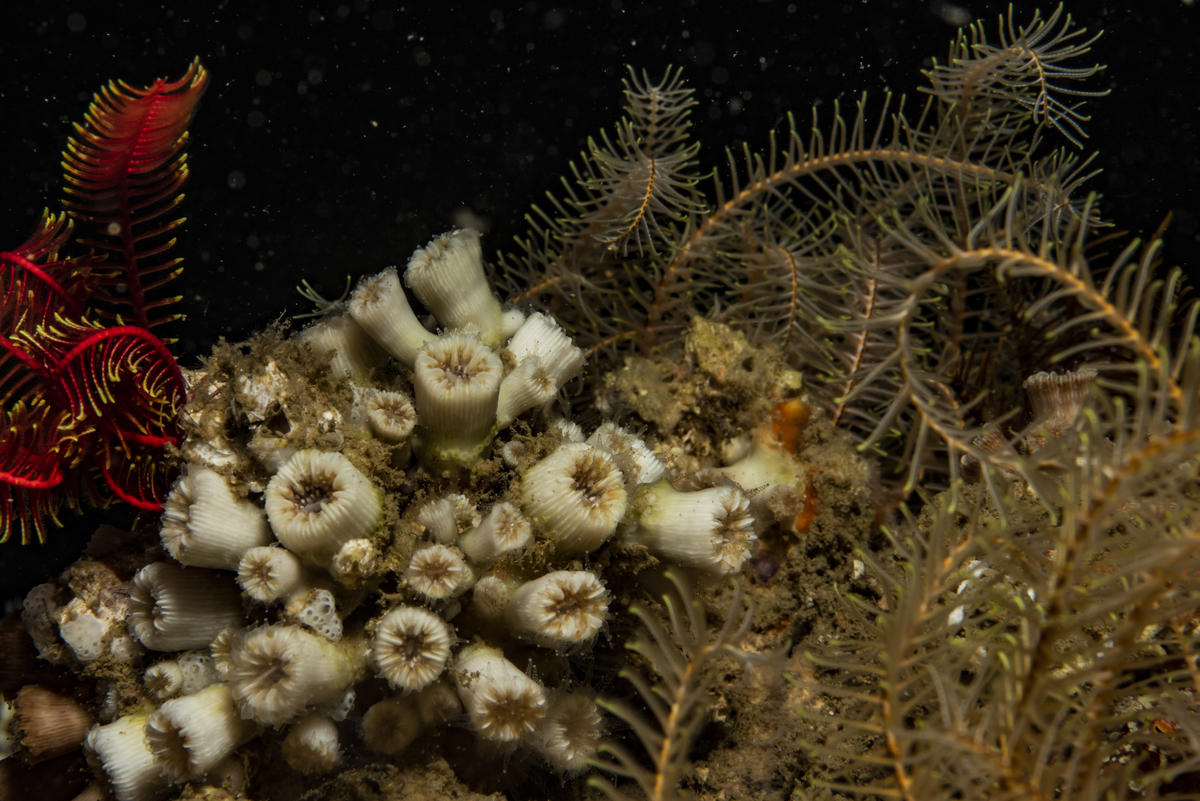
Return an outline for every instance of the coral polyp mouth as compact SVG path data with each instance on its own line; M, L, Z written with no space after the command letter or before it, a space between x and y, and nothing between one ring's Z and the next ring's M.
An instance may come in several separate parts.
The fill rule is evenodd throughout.
M246 686L249 691L257 693L266 693L276 689L288 680L290 675L290 666L288 661L284 659L276 659L259 668L259 672Z
M437 365L437 369L441 371L444 383L449 387L469 382L485 372L488 368L484 360L475 352L467 349L462 346L458 346L451 352L443 355L443 360Z
M329 476L313 476L302 486L295 489L291 492L291 500L298 513L309 515L319 515L325 506L335 499L335 490L333 486L333 476Z
M579 460L571 472L571 487L585 506L594 511L602 509L606 503L612 502L621 486L620 476L612 470L611 464L594 454L588 454Z

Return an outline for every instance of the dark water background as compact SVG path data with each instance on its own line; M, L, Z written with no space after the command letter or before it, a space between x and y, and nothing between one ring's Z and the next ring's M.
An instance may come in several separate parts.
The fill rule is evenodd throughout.
M863 89L878 101L885 90L912 93L933 56L943 59L959 22L980 17L994 21L1007 2L936 3L902 0L636 4L632 2L488 4L356 2L339 3L5 3L0 15L0 180L0 249L23 242L43 205L56 206L60 195L59 154L94 90L112 77L142 86L158 76L176 78L198 54L212 76L192 131L191 178L177 253L187 260L180 287L189 321L176 331L187 363L222 336L239 339L279 316L308 309L292 288L304 278L327 295L338 295L346 280L397 263L467 210L487 224L486 250L508 249L529 205L556 187L586 138L619 119L625 64L659 75L667 65L681 65L700 102L694 113L705 166L722 166L722 148L745 140L758 150L791 109L807 120L812 104L851 103ZM1107 216L1131 232L1151 232L1172 212L1165 260L1200 273L1200 87L1196 78L1200 9L1177 1L1121 2L1078 0L1068 7L1084 26L1106 30L1093 55L1109 69L1092 86L1112 88L1111 96L1093 102L1089 141L1105 171L1093 184ZM0 597L13 597L71 560L94 523L75 520L45 548L0 546ZM1055 4L1019 2L1015 19L1023 23L1039 5L1046 15ZM122 524L126 513L115 508L100 517Z

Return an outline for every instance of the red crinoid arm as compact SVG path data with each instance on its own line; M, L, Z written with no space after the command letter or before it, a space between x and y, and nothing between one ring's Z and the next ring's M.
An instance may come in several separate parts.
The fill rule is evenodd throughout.
M21 343L7 337L0 337L0 406L7 408L15 402L22 400L31 400L44 391L49 372L49 365L40 360L37 355L31 355Z
M168 219L184 197L179 191L188 174L186 153L187 127L207 83L207 73L196 59L180 79L170 82L160 79L142 90L114 80L97 92L85 116L85 125L77 125L62 159L67 195L64 204L76 218L90 223L95 234L78 241L108 254L105 273L91 301L110 305L105 314L149 328L179 317L160 313L161 307L176 301L178 297L151 299L149 295L180 274L179 259L163 257L175 242L171 233L185 218Z
M41 391L52 362L42 359L38 348L32 348L22 343L22 333L36 340L40 329L61 314L77 317L81 314L88 291L90 259L57 259L58 250L70 236L72 224L64 213L54 215L44 210L37 228L25 243L10 251L0 252L0 405L7 407L20 398L28 400Z
M116 496L140 509L159 509L167 491L174 464L165 451L180 440L178 413L186 398L185 385L177 363L162 341L139 325L102 328L95 324L59 318L53 326L41 330L36 340L26 336L21 340L42 358L54 362L47 381L49 402L64 411L58 436L76 438L83 444L76 462L89 472L96 471Z
M57 259L58 250L70 236L73 225L65 213L53 214L44 209L38 225L27 241L13 250L0 252L0 334L10 335L20 328L35 328L53 317L55 312L62 312L74 317L80 317L90 289L88 282L91 262L87 259Z
M19 402L0 412L0 542L4 542L17 532L23 545L35 537L39 542L44 540L45 520L50 519L58 523L56 513L64 499L74 505L76 500L64 483L65 455L68 459L71 454L62 452L73 450L74 440L58 440L58 430L62 412L51 407L39 399L30 404Z
M163 342L146 329L136 326L120 326L93 330L78 325L54 347L60 352L51 375L55 393L73 418L94 425L109 446L128 452L135 446L159 447L179 442L177 415L186 398L185 385L177 363ZM61 350L61 342L73 339L75 343L67 350ZM63 329L70 325L67 321L59 321Z
M123 502L142 510L159 511L178 471L176 461L165 458L164 447L136 445L125 451L110 451L100 466L101 473L110 490Z

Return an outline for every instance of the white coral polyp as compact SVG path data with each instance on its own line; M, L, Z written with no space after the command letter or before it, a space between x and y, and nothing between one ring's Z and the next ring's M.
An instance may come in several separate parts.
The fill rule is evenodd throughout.
M349 312L354 321L387 352L406 365L411 367L420 348L434 337L417 319L402 288L395 268L388 268L379 274L362 280L356 288L350 299Z
M386 360L386 356L377 344L349 314L325 318L303 330L298 338L310 346L316 353L330 356L330 372L337 378L351 378L362 380L369 376L372 370Z
M164 795L169 783L162 767L150 749L145 733L147 714L144 710L121 717L109 724L93 726L86 737L85 746L92 753L108 781L112 796L117 801L152 801Z
M457 548L438 544L434 544L420 548L412 554L405 575L410 587L416 592L431 600L441 600L458 596L467 591L474 582L475 576L463 555Z
M413 372L414 390L419 425L424 437L427 456L433 460L446 460L464 463L472 463L490 439L495 424L503 368L500 358L472 333L450 333L430 342L418 354Z
M405 274L405 282L423 304L431 310L440 323L448 329L472 329L486 343L493 346L499 345L504 335L505 323L500 303L494 295L484 273L479 232L469 229L459 229L440 236L411 255Z
M530 356L520 363L517 368L508 374L502 381L497 405L497 424L501 427L507 426L518 416L529 410L545 406L555 397L559 388L552 376L537 356Z
M465 647L457 657L455 676L457 690L475 731L481 738L501 742L513 742L532 734L546 711L546 696L544 688L509 661L499 649L480 644Z
M531 542L533 537L532 526L516 506L508 502L501 502L494 505L485 518L476 526L459 537L459 547L474 564L488 564L503 555L523 548Z
M240 594L230 575L197 568L186 568L164 562L156 562L145 566L134 576L127 625L141 643L152 650L173 651L205 647L223 630L241 624L242 616Z
M561 647L577 645L591 639L598 633L606 618L608 606L608 593L598 576L588 571L570 571L562 570L549 573L521 585L513 594L505 609L505 619L513 633L520 637L548 647Z
M594 700L584 693L563 693L554 696L550 701L548 711L530 739L530 746L553 768L566 774L576 774L589 767L590 760L596 757L604 729L599 709Z
M330 772L340 763L342 756L337 727L334 721L325 715L309 714L292 725L282 744L282 750L286 761L292 768L307 775L317 775Z
M265 495L265 506L269 522L279 541L290 550L316 564L328 565L341 546L348 541L366 536L380 524L382 511L380 494L367 478L341 453L304 450L296 453L270 480Z
M623 536L674 563L722 574L732 574L739 571L751 554L756 537L749 499L738 487L723 486L690 492L675 490L665 479L640 490L635 498L633 512L634 526Z
M411 400L405 393L393 391L377 390L368 394L364 402L366 417L369 429L378 439L391 444L398 444L407 440L414 430L417 420L416 411Z
M405 697L394 697L384 699L372 705L363 716L363 738L367 748L374 752L386 755L396 755L410 745L420 732L421 723L415 700Z
M307 590L309 581L306 570L297 556L290 551L277 545L252 548L245 552L238 564L237 579L244 592L253 599L266 603L277 601Z
M378 673L394 687L405 690L419 690L433 682L442 672L450 655L453 638L449 625L439 616L418 607L404 606L390 610L379 622L371 646L371 659Z
M198 465L189 465L170 492L164 505L160 535L165 549L179 562L187 566L235 569L242 554L250 548L268 544L271 540L271 532L261 508L251 502L235 498L223 477L211 469Z
M583 352L563 330L553 318L536 311L528 316L506 345L520 365L530 358L535 356L557 390L571 378L578 374L584 363Z
M236 748L256 733L256 726L239 716L227 684L217 683L195 693L168 700L148 718L146 736L149 747L170 777L178 781L199 778L210 771Z
M311 707L334 702L354 683L361 667L361 659L352 648L341 647L296 626L270 625L241 633L230 644L226 677L234 700L242 716L266 725L279 726L296 718Z
M521 495L522 507L532 523L564 553L581 553L595 550L613 534L626 512L627 500L623 477L611 457L606 452L585 443L567 443L527 470L521 479Z

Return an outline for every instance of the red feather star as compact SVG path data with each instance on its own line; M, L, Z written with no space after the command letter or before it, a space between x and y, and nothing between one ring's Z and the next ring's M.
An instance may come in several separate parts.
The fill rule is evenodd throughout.
M181 273L180 258L166 255L175 243L173 233L185 220L172 215L184 197L180 190L187 177L186 132L207 82L207 73L197 59L177 81L158 80L141 90L115 80L98 91L62 156L67 212L44 211L35 231L21 247L0 254L0 500L0 543L18 535L22 541L44 540L47 524L64 504L77 509L82 499L101 504L115 498L143 510L160 510L174 469L167 449L179 442L178 413L186 398L183 376L167 343L150 330L180 318L168 309L178 298L157 293ZM59 252L72 242L91 251L86 255L64 258ZM77 227L87 233L71 240Z

